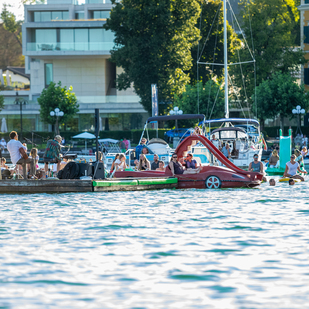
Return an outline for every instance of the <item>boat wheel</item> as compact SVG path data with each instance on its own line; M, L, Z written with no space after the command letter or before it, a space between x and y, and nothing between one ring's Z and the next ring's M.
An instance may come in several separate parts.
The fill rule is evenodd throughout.
M206 180L205 182L206 186L206 188L211 189L216 189L221 187L221 180L216 176L209 176Z

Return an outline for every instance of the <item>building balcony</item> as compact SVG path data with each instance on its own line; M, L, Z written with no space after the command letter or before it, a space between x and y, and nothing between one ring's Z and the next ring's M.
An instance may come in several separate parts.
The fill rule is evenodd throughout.
M114 46L114 42L87 42L85 43L27 43L27 51L57 52L58 51L107 51L109 52Z

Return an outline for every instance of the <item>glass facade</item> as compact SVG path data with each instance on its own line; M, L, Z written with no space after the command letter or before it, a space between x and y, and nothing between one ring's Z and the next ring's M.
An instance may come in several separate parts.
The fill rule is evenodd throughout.
M95 50L99 51L104 50L108 51L112 49L114 45L114 36L113 32L105 30L102 28L69 28L65 29L33 29L34 35L29 36L32 38L32 42L27 43L27 51L47 51L60 50L85 51L89 51L87 50L95 51Z
M33 21L36 22L45 22L57 20L69 20L69 12L67 11L41 11L37 12L34 12L33 17Z
M45 66L45 87L49 87L48 86L53 80L53 64L50 63L46 63Z
M84 12L76 12L75 15L75 19L80 20L84 19Z
M92 19L106 19L110 17L110 11L102 10L100 11L92 11L91 14Z

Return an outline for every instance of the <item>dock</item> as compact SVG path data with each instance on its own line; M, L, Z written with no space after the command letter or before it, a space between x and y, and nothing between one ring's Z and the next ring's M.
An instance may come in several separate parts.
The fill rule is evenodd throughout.
M31 180L0 180L0 194L22 194L26 193L30 194L35 193L54 193L87 192L101 192L124 191L156 190L161 189L172 189L177 187L178 179L173 177L162 177L157 178L127 178L119 179L121 178L98 180L83 180L75 179L71 180L57 179Z

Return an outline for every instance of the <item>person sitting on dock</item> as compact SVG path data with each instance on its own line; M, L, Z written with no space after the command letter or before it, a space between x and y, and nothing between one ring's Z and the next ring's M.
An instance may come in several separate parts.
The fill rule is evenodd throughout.
M58 173L60 169L61 159L60 154L61 148L60 144L62 140L62 138L60 135L56 135L54 138L54 140L49 140L47 143L47 144L43 158L45 165L44 167L46 176L47 178L48 168L48 164L51 163L56 163L57 165L57 173Z
M151 170L157 170L159 167L159 160L158 160L159 158L157 154L154 154L154 160L151 164Z
M8 166L6 164L6 160L3 156L1 159L1 170L6 169L8 169Z
M141 171L146 170L150 170L151 168L150 163L144 154L140 154L139 162L138 166L138 170Z
M304 182L304 178L301 176L297 174L297 170L299 173L303 173L307 174L307 172L305 171L301 171L298 163L295 161L296 157L293 153L290 158L290 161L286 163L286 166L285 171L283 175L283 177L287 177L295 179L299 179Z
M159 161L159 168L155 169L158 171L165 171L164 162L163 161Z
M27 146L24 142L23 144L19 141L18 140L18 135L16 131L12 131L9 136L11 140L8 142L7 147L8 151L9 151L12 163L13 164L18 165L18 164L22 165L23 171L23 178L27 180L27 169L26 164L29 163L30 165L31 176L35 176L36 172L35 163L34 165L34 160L33 160L29 158L26 159L22 156L20 148L24 152L28 151L27 150Z

